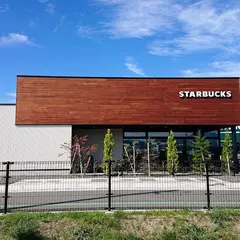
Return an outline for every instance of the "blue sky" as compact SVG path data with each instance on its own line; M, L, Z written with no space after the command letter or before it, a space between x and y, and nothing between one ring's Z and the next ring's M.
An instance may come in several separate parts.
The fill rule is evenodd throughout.
M54 0L0 0L0 103L15 102L16 78L17 74L34 75L98 76L141 77L157 77L208 76L216 77L221 76L240 76L240 0L204 0L200 1L192 0L80 0L76 1Z

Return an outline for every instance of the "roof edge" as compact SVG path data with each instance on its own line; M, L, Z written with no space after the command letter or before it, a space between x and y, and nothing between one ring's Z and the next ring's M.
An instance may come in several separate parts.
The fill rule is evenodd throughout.
M16 103L0 103L0 106L16 106Z
M70 76L50 75L17 75L17 79L18 77L22 77L29 78L27 77L44 78L78 78L82 79L86 78L93 79L239 79L240 77L137 77L139 76L133 77L127 77L115 76L109 77L100 76L102 77L86 76Z

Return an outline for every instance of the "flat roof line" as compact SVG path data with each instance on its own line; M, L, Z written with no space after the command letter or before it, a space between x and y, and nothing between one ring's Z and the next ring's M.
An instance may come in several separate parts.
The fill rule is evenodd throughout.
M0 106L6 106L4 105L9 106L10 105L11 107L11 105L15 106L17 104L15 103L0 103Z
M55 75L57 76L45 75L17 75L17 77L29 77L46 78L77 78L84 79L82 78L97 79L239 79L239 77L123 77L119 76L107 77L101 76L96 77L92 76L63 76Z

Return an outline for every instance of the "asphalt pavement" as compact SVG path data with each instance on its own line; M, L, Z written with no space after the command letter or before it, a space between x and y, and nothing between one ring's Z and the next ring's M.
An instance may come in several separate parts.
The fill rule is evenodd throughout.
M100 177L94 178L57 178L40 179L36 178L28 179L23 179L9 184L8 203L8 210L12 212L19 211L52 211L85 210L105 210L109 207L108 186L108 179ZM169 177L145 178L139 177L125 178L113 177L111 184L111 207L117 210L146 209L203 209L208 206L206 178L202 176L184 176L180 177ZM216 208L240 208L240 181L233 181L234 178L229 176L226 178L210 177L209 183L210 191L210 199L211 207ZM0 210L2 213L4 206L4 198L0 198ZM3 184L0 188L0 194L4 195L5 187Z
M95 191L46 192L22 193L12 193L8 201L8 207L10 212L23 211L53 211L88 210L104 210L109 207L108 196L108 191L95 190ZM207 207L207 200L206 191L201 190L183 191L176 190L150 191L125 191L112 191L111 200L111 206L116 210L145 209L203 209ZM211 207L232 208L240 208L240 192L236 190L232 190L230 191L211 191L210 199L211 203ZM1 211L3 211L4 199L1 199Z

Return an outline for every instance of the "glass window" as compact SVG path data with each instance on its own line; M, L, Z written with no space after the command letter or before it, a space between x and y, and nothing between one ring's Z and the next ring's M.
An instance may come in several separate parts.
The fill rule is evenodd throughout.
M192 154L192 150L193 140L189 139L176 139L177 147L178 150L180 154L186 154L190 155Z
M204 136L209 137L218 137L218 131L208 131L210 132L206 132L205 131Z
M208 140L211 142L211 146L210 150L211 154L211 159L215 161L215 160L219 159L220 151L219 144L219 140L212 139Z
M230 133L231 134L232 133L231 128L223 128L225 129L221 129L220 132L224 134L226 132ZM240 126L236 126L236 132L239 133L240 133Z
M148 136L151 137L168 137L169 136L169 132L148 132Z
M152 146L156 149L157 149L158 152L163 151L165 152L167 148L167 139L156 139L152 138L150 143L151 143Z
M141 172L143 171L145 172L144 168L146 168L146 165L145 163L147 159L146 140L147 139L137 138L127 138L129 139L124 139L123 144L123 154L124 166L125 170L133 171L133 157L134 152L133 143L136 142L138 143L134 144L135 148L135 157L136 168L137 172ZM145 167L143 166L142 165L142 164L145 165ZM132 161L132 164L129 163L131 163Z
M225 134L223 133L220 134L221 141L224 141L225 139ZM237 142L238 141L240 141L240 133L236 133ZM230 140L232 140L232 134L230 134Z
M207 141L210 141L211 145L211 148L218 148L219 146L219 141L214 139L212 139Z
M220 130L221 133L225 133L226 132L231 133L231 128L225 128Z
M194 133L192 132L174 132L174 136L177 137L192 137Z
M146 137L146 133L144 132L124 132L124 137Z
M225 133L221 133L220 136L221 141L224 141L225 139ZM232 140L232 134L230 134L230 140Z
M146 149L146 140L144 139L124 139L123 143L126 144L130 144L128 145L132 146L133 142L137 142L137 144L135 146L136 149Z

